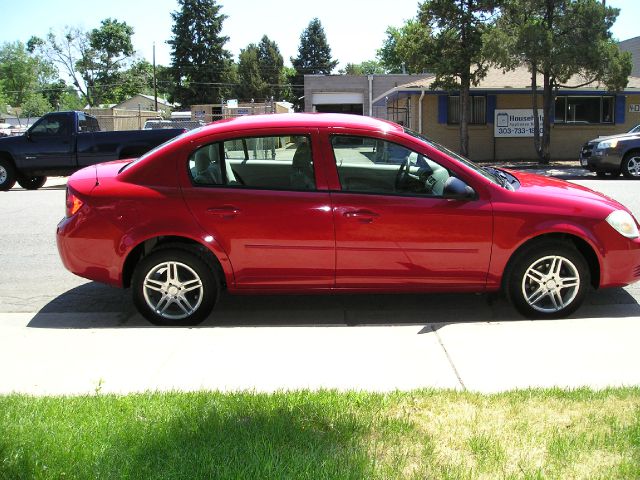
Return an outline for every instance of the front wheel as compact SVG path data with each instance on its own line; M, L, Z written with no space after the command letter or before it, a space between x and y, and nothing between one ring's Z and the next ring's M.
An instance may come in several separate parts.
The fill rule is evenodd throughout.
M568 315L576 310L582 303L590 282L590 274L588 266L583 256L574 247L567 245L559 245L551 242L537 245L521 253L515 260L507 281L508 294L515 308L527 318L560 318Z
M626 155L625 156L622 162L622 172L624 177L632 179L640 179L640 152L631 152Z
M20 186L27 190L36 190L42 187L46 183L47 177L45 176L35 176L31 177L27 176L18 177L17 181Z
M157 250L141 260L134 273L132 281L134 303L141 314L153 324L165 326L186 326L199 324L210 314L217 300L219 288L218 280L211 266L196 252L174 248Z

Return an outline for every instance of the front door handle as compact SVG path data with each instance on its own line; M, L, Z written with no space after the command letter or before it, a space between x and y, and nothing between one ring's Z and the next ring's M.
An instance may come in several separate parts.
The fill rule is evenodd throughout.
M230 205L225 205L218 207L211 207L207 209L207 213L213 215L219 216L222 218L231 218L235 217L241 213L240 209L234 206Z
M343 216L351 219L356 219L362 223L369 223L373 222L374 218L379 217L379 214L369 210L363 209L356 210L348 210L343 212Z

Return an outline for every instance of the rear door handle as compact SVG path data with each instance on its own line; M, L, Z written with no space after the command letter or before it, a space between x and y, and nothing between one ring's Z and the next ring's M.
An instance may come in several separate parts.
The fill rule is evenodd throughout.
M212 215L216 215L225 218L232 218L240 214L241 210L234 206L228 205L218 207L212 207L207 209L207 213Z
M380 215L376 213L369 210L363 209L357 210L348 210L342 213L347 218L351 218L356 219L362 223L371 223L377 217Z

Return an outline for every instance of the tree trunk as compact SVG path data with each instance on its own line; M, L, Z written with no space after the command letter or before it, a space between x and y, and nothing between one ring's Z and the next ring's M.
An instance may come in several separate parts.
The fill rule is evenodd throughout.
M538 107L537 84L537 65L533 64L535 65L531 65L532 85L532 105L534 121L534 148L539 160L542 161L543 159L540 135L540 131L539 112Z
M543 164L550 164L550 135L554 100L553 87L553 83L551 80L551 76L549 72L544 72L543 111L544 116L543 121L542 150L542 155L541 160Z
M468 128L470 113L470 76L465 74L461 75L461 83L460 100L461 104L460 115L460 152L462 156L467 157L469 156L469 139Z

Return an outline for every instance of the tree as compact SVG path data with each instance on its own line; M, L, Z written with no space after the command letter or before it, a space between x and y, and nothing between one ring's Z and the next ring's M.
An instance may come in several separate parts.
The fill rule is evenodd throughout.
M363 75L384 74L385 70L381 63L376 60L369 60L363 62L359 64L348 63L344 68L339 71L340 74L349 75Z
M432 34L431 29L427 24L424 24L416 19L409 19L401 28L393 27L388 27L386 32L387 36L382 46L377 52L377 56L386 73L419 73L423 71L429 62L428 56L428 42Z
M108 94L108 90L112 87L121 69L126 68L134 52L131 40L134 30L127 23L110 18L101 21L101 26L88 32L84 32L78 28L66 27L64 33L60 38L50 31L45 40L32 36L28 43L28 51L41 51L46 58L59 65L72 79L73 83L89 105L94 106L99 105Z
M333 60L331 54L331 49L329 45L323 28L319 19L314 18L300 36L300 44L298 50L298 56L289 58L296 72L295 83L295 91L302 92L304 83L304 75L309 74L330 74L338 63L338 60ZM296 100L296 108L301 111L303 107L300 96Z
M30 55L23 43L19 42L4 43L0 49L0 77L6 97L5 101L14 106L21 106L29 95L41 89L43 85L55 78L55 69L48 63L36 55Z
M237 96L243 100L251 100L262 99L265 93L266 84L262 77L258 58L259 52L258 46L254 44L249 44L245 49L241 49L237 70L238 74L238 85L236 91Z
M496 64L506 69L511 69L524 64L531 74L532 102L534 121L534 146L541 163L549 163L551 131L555 93L559 87L578 87L594 82L603 83L609 90L619 90L625 87L632 67L629 53L621 53L611 37L610 29L619 13L618 9L608 7L596 0L512 0L504 4L501 17L497 22L497 28L485 36L485 49ZM538 113L538 75L542 76L542 94L543 128L541 137ZM575 75L582 78L578 85L566 85Z
M173 36L168 42L171 48L173 79L176 85L172 100L176 101L183 105L218 103L231 93L232 62L230 52L223 47L229 39L221 34L223 23L227 16L220 13L221 7L215 0L178 0L179 10L171 13L174 23L172 29Z
M31 92L26 95L21 105L21 115L24 117L37 117L53 110L52 106L44 95L40 93Z
M258 45L257 57L260 75L265 85L263 94L265 98L270 98L281 99L285 96L288 89L288 85L286 73L284 67L284 60L276 43L264 35Z
M470 87L477 84L486 74L487 64L483 55L482 42L483 33L487 30L498 0L427 0L420 7L418 18L423 27L430 29L433 33L430 37L412 47L410 43L405 47L418 66L422 65L435 74L435 79L431 87L460 92L460 154L469 156L469 143L468 126L470 114Z

